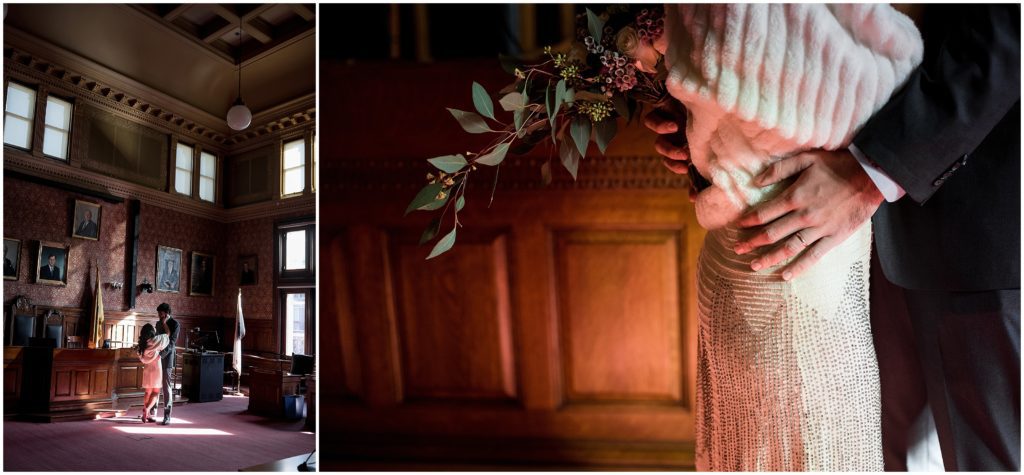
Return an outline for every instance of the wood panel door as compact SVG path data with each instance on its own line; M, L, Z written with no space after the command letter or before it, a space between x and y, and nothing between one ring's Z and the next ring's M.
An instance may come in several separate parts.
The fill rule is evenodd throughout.
M419 246L419 237L432 215L401 216L416 187L395 191L342 185L321 195L321 400L321 449L326 469L358 468L362 462L379 469L470 463L488 467L511 463L531 466L615 468L692 468L696 342L695 263L703 237L688 200L684 180L665 175L656 158L618 157L588 163L589 176L575 183L562 181L543 189L517 189L522 183L540 183L534 167L518 173L531 178L516 181L516 167L487 210L489 187L469 190L470 203L459 215L462 226L454 250L427 262L432 244ZM380 183L364 163L327 171L348 177L348 183Z

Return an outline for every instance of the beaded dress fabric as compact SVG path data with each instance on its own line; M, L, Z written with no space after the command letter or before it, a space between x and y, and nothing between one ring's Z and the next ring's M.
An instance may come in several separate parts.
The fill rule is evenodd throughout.
M879 380L869 321L870 221L796 280L782 281L780 272L788 262L754 273L749 264L758 254L738 256L732 251L736 242L748 236L733 224L744 212L778 194L788 183L764 188L753 187L750 180L779 158L815 148L836 149L846 147L859 127L890 98L921 60L923 45L913 22L887 5L741 5L666 5L666 32L655 46L665 53L668 91L688 108L686 132L693 164L713 184L698 195L695 205L698 220L708 231L698 264L699 325L696 423L697 469L720 471L802 470L825 471L883 471L880 423Z

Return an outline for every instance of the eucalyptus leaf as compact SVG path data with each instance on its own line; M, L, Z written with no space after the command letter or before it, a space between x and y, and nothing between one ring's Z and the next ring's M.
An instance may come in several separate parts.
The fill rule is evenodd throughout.
M465 200L464 196L459 196L456 202L456 212L461 211L465 205Z
M556 116L552 112L553 107L551 103L550 96L550 88L545 87L545 104L546 112L548 116L551 126L552 141L555 141L555 135L556 131L555 128Z
M462 154L454 155L442 156L428 159L429 162L442 171L446 173L455 173L462 169L468 162Z
M453 228L452 231L439 240L427 258L430 259L435 257L451 249L456 239L456 228Z
M439 216L433 219L423 233L419 242L421 245L426 243L433 239L437 234L439 230L441 222L441 217Z
M472 112L468 112L456 109L448 108L449 112L455 117L466 132L474 134L488 132L492 132L482 117L478 114Z
M588 20L588 29L597 44L601 43L604 22L592 11L586 8Z
M591 132L591 123L586 119L582 117L575 117L570 124L570 132L578 150L580 156L585 156Z
M597 123L594 127L594 137L599 149L602 154L605 154L608 145L617 133L617 122L612 118L610 117Z
M580 156L575 148L567 141L563 141L560 145L560 156L563 165L572 176L574 180L576 180Z
M522 108L514 112L514 120L515 126L517 133L517 138L522 138L526 133L523 127L525 118L525 112Z
M501 143L495 147L492 151L478 158L475 163L484 165L493 166L500 164L504 159L509 148L509 143Z
M433 184L429 184L420 191L412 201L405 212L406 215L415 210L428 209L424 207L431 206L436 201L441 201L443 203L447 198L443 200L436 200L437 196L443 187L443 183L438 182Z
M549 185L552 181L552 176L551 163L550 159L544 163L541 167L542 182L544 186Z
M575 102L576 94L575 90L572 88L568 88L565 93L564 99L564 103L571 104Z
M499 102L504 111L514 111L521 110L525 104L523 95L519 92L510 92L500 99Z
M560 109L561 104L563 103L566 91L566 83L564 79L561 79L556 85L556 90L554 110L554 115L557 115Z
M473 82L472 89L472 96L475 108L480 115L490 118L494 120L494 116L493 101L483 86L476 82Z

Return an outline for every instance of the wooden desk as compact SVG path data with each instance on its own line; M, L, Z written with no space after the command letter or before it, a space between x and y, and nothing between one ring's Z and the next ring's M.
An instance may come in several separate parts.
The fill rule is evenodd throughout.
M94 415L91 410L102 405L110 405L115 385L114 370L118 350L102 349L59 349L40 347L22 347L22 368L21 403L22 411L28 413L33 419L49 421L91 419Z
M283 459L241 469L239 471L277 472L296 472L300 471L298 467L309 458L309 462L312 466L309 471L315 471L317 456L309 457L309 453Z
M250 374L249 391L249 412L267 415L273 417L284 417L283 396L299 394L299 386L304 377L300 375L295 375L281 371L262 371L254 369Z

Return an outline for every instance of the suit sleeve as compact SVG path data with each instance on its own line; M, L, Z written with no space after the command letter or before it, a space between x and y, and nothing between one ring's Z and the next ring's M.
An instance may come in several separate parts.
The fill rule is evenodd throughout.
M925 43L925 53L922 63L911 75L902 89L866 123L853 140L857 148L905 190L916 203L923 204L938 190L952 171L959 167L1020 98L1020 6L1011 4L994 5L928 5L922 33Z
M176 342L179 334L180 326L176 321L172 321L167 324L170 328L170 334L168 335L169 341L167 347L160 352L160 357L165 357L175 351Z

